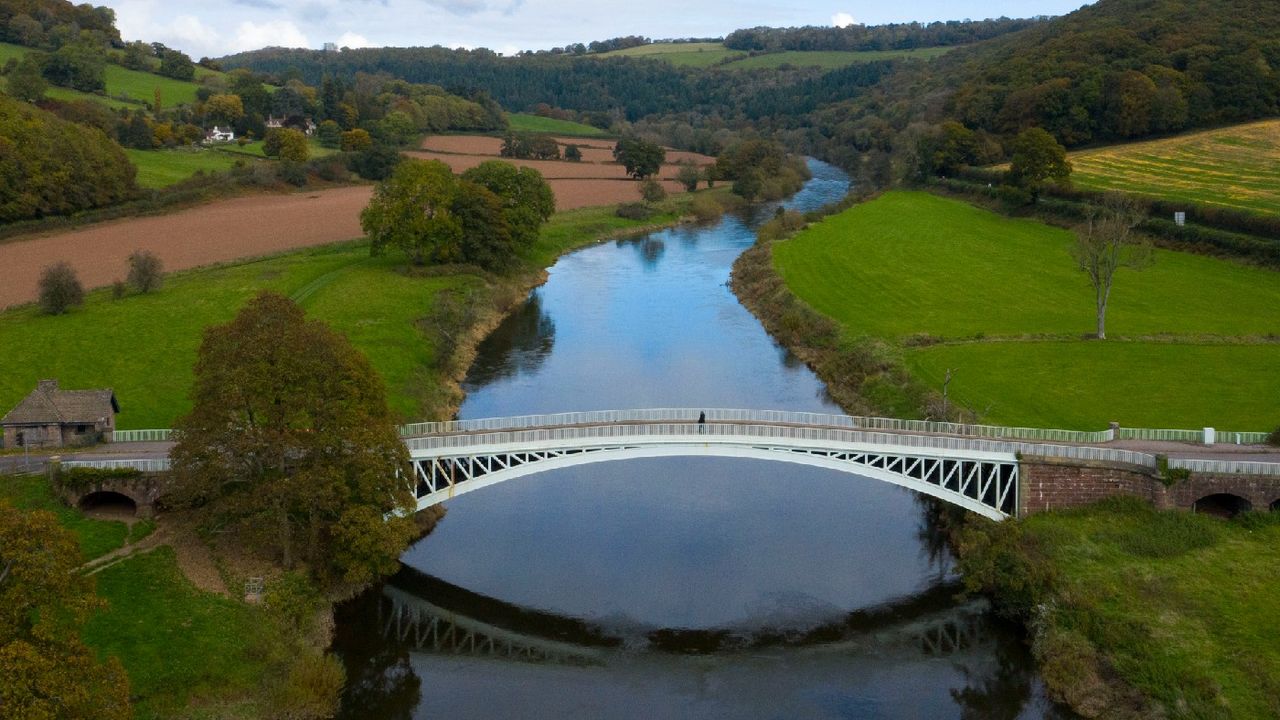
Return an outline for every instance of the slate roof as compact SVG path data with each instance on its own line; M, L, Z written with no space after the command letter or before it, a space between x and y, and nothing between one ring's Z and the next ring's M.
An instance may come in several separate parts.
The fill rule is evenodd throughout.
M80 390L59 390L56 382L42 381L38 387L0 420L0 425L68 423L93 423L120 410L112 389Z

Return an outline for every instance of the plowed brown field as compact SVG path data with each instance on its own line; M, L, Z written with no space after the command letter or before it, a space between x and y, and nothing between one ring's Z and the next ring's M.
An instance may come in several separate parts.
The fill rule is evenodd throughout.
M304 247L353 239L362 236L358 215L373 194L370 185L285 195L263 195L219 201L165 215L108 222L76 230L0 244L0 308L36 300L38 276L44 267L61 259L71 263L86 288L105 286L127 275L127 256L135 250L150 250L159 256L167 272Z
M86 288L102 287L127 276L127 256L135 250L150 250L159 256L167 272L347 240L362 236L358 215L370 199L373 187L361 186L285 195L264 195L224 200L164 215L112 221L65 232L0 243L0 308L34 301L37 296L37 280L43 268L62 259L71 263ZM612 161L610 140L577 141L585 153L602 160L581 162L520 160L516 164L537 168L551 184L560 210L639 201L639 183L627 177L623 168ZM423 150L404 153L412 157L443 160L457 173L497 156L502 140L483 136L433 136L423 141ZM661 171L662 184L670 194L684 189L672 179L679 168L667 164ZM712 163L714 158L668 150L668 160L673 162L688 158L700 164Z

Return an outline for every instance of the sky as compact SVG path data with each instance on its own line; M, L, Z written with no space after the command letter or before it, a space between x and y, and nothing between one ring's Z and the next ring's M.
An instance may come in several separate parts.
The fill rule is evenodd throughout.
M1085 4L1084 0L925 0L910 2L850 0L819 0L794 3L783 0L551 0L216 0L207 3L164 0L95 0L115 10L121 35L127 40L161 42L196 57L217 56L269 46L320 48L326 41L349 47L408 46L486 47L505 54L628 35L641 35L653 38L720 37L738 28L761 26L843 25L853 22L871 25L896 22L972 19L1065 14Z

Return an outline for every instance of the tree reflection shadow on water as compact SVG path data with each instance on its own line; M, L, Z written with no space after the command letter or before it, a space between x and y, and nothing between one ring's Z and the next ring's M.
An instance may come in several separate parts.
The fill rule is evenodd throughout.
M472 387L480 387L523 373L531 373L539 369L553 349L555 340L555 323L544 310L540 293L536 291L518 309L509 316L480 344L475 361L468 373L464 387L469 393Z

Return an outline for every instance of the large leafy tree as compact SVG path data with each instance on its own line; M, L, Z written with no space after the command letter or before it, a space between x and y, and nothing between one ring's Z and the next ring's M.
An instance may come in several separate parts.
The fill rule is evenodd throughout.
M658 144L634 136L622 137L616 144L613 153L615 160L623 165L629 175L637 179L641 179L658 173L665 159L665 150Z
M541 225L555 212L555 195L538 170L531 168L519 168L507 162L494 160L485 162L464 172L461 178L482 186L500 198L503 215L507 222L511 236L518 245L525 246L531 245L537 239Z
M1021 132L1013 141L1009 175L1011 181L1030 192L1033 202L1037 200L1043 186L1048 182L1064 183L1068 181L1072 168L1066 157L1066 150L1051 134L1040 128L1030 128Z
M411 474L406 450L397 433L380 380L366 359L345 338L318 321L306 320L301 309L289 299L265 291L247 304L230 323L206 329L195 368L194 407L176 426L178 441L172 452L176 502L195 509L206 526L232 531L246 544L274 554L287 568L303 558L322 584L362 584L395 569L396 560L413 536Z
M376 188L372 199L361 215L361 226L369 237L374 254L383 252L390 245L407 253L414 263L420 265L430 262L452 262L461 259L460 246L463 226L452 210L456 189L456 179L448 166L438 161L407 161L399 164L388 179Z
M92 580L75 571L81 556L73 534L59 526L54 515L43 511L22 512L0 501L0 679L0 714L14 718L46 718L122 720L132 717L127 677L115 657L102 664L80 639L80 627L103 602L94 595Z

